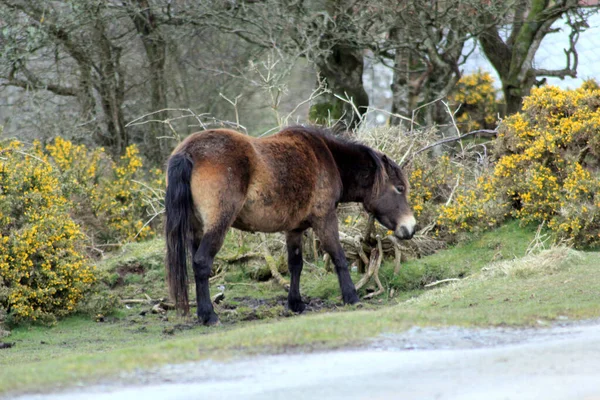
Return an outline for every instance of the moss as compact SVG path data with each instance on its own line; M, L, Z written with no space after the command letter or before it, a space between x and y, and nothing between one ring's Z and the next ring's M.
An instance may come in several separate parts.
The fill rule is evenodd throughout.
M331 101L314 104L310 107L309 114L309 119L312 123L324 125L328 125L330 121L335 121L339 119L343 116L344 112L344 103L341 101L334 98Z

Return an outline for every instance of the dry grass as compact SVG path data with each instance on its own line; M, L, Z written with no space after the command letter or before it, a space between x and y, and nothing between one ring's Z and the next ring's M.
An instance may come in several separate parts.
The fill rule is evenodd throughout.
M489 266L482 269L481 279L487 279L500 276L504 276L522 278L526 278L537 275L547 275L557 273L570 267L574 262L582 257L579 252L564 245L558 245L536 253L530 253L521 258L494 263Z

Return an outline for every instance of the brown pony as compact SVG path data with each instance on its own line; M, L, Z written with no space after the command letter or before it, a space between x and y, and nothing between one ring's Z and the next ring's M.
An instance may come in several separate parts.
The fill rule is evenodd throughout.
M291 280L288 298L289 310L302 313L305 306L301 299L299 287L302 264L302 232L311 226L334 263L344 303L353 304L359 301L339 239L336 209L339 202L361 202L366 210L400 239L409 239L414 235L416 221L407 201L408 183L399 166L386 156L366 146L338 138L321 129L298 126L287 128L272 136L258 139L225 129L208 130L190 135L174 151L168 161L166 206L167 277L170 293L178 309L189 312L187 267L187 250L191 251L196 285L197 315L202 323L209 325L219 322L210 298L208 281L214 258L221 247L227 231L230 227L252 232L286 232L288 263Z

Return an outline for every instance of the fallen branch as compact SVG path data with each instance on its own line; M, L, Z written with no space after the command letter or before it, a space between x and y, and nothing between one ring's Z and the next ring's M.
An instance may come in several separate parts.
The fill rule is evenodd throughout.
M454 278L447 278L449 279L445 279L433 282L423 286L426 288L431 287L444 283L456 281L460 281L462 279Z
M260 258L262 254L255 252L252 252L243 254L238 254L231 256L218 256L217 259L225 262L231 264L238 262L244 262L250 260L248 259L256 258Z
M382 243L379 234L376 237L378 244L377 250L378 254L377 253L374 258L372 254L372 259L376 258L373 274L374 279L378 287L377 291L364 296L365 299L374 297L382 294L385 290L380 280L379 275L379 271L383 257Z
M370 298L378 295L384 292L384 289L379 278L379 270L383 257L383 252L381 239L379 235L376 236L377 242L377 248L373 249L371 253L371 257L369 261L367 271L356 285L356 289L358 290L361 288L373 277L377 285L378 289L376 292L367 295L363 298Z
M153 306L153 308L167 310L175 310L175 304L167 301L168 300L163 298L155 299L150 299L122 299L121 303L125 305L134 304L144 304ZM224 292L219 292L212 297L212 303L219 304L225 297ZM190 301L188 306L194 307L197 305L197 301Z
M393 274L397 276L400 271L401 265L401 250L400 246L399 239L393 236L389 236L389 240L394 244L394 251L395 265Z
M287 290L289 291L289 282L287 282L279 272L277 267L277 263L274 259L270 254L265 254L264 257L273 277L279 285L283 287Z
M277 264L270 252L270 251L265 244L263 254L264 258L271 272L272 276L276 281L280 285L289 291L290 286L289 282L286 281L281 274L278 269ZM264 234L261 234L264 243L266 242L266 238Z
M156 300L138 299L125 299L121 300L121 303L125 305L134 304L151 304L149 305L160 303L161 301L160 299Z
M223 268L223 270L221 272L214 276L210 278L209 277L209 282L212 283L213 283L224 276L227 271L226 272L226 268Z

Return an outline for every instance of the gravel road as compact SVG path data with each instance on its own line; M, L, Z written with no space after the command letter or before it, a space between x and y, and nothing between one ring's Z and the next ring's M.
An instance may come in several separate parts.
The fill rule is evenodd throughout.
M116 382L74 389L68 392L20 396L18 400L118 400L249 399L487 399L566 399L600 400L600 320L595 320L537 329L514 329L510 328L478 329L448 328L439 329L414 328L402 334L383 335L364 347L327 352L251 357L224 363L210 361L166 366L156 370L131 374Z

